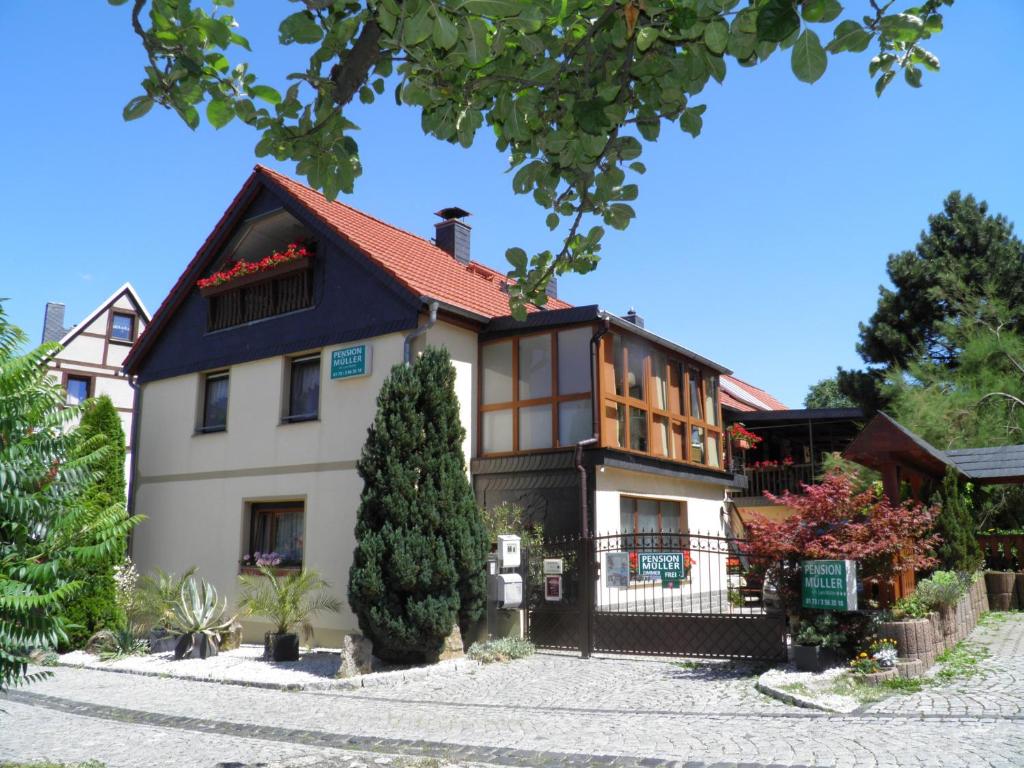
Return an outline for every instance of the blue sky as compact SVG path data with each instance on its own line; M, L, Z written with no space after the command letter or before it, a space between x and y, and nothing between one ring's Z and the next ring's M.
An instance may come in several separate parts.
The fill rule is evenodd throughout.
M561 278L559 295L574 303L596 303L620 314L635 305L649 328L724 364L794 407L800 405L810 383L860 362L855 352L857 324L873 312L887 254L912 247L949 190L971 192L1024 227L1024 163L1020 149L1024 111L1024 62L1019 55L1024 6L1019 0L961 1L946 13L946 30L932 44L944 67L915 92L897 80L881 100L875 98L864 55L835 58L821 81L810 87L793 78L786 54L752 70L731 65L724 86L705 90L704 132L697 141L667 125L658 144L646 147L637 218L627 232L608 234L602 264L594 274ZM154 311L256 163L254 133L239 125L191 132L171 114L156 111L129 125L120 118L122 105L139 92L143 55L129 28L128 8L75 0L46 4L30 0L0 2L0 88L5 104L0 136L5 155L0 173L0 218L6 238L0 259L0 294L12 319L38 341L46 300L66 302L69 322L77 322L126 279L135 285ZM504 249L517 244L531 251L558 245L543 223L544 211L512 193L505 159L485 132L469 152L422 136L418 113L386 99L354 113L365 171L348 203L425 237L433 234L433 211L454 204L473 212L473 257L504 270ZM239 0L235 13L254 45L253 70L273 76L300 68L303 49L277 47L274 23L290 5ZM292 176L293 167L268 162Z

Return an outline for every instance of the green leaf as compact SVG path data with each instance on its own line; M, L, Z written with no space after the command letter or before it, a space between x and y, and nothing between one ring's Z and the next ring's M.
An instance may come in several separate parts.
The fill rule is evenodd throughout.
M190 129L194 130L199 126L199 115L197 109L193 106L190 105L182 109L177 110Z
M800 19L793 5L792 0L770 0L758 11L757 22L757 33L760 40L772 42L780 42L788 37L800 27Z
M463 8L470 13L489 18L505 18L518 16L528 9L528 4L514 0L465 0L462 4Z
M649 26L645 26L638 31L636 35L636 46L638 50L642 52L648 50L658 38L659 34L658 30Z
M458 30L456 26L443 10L438 9L434 22L432 37L434 45L445 50L449 50L455 45L458 40Z
M885 89L895 76L895 71L890 70L884 73L876 82L875 88L876 96L880 97Z
M273 105L278 105L281 101L281 97L279 92L272 87L264 85L256 85L250 89L253 97L258 98Z
M429 13L430 7L430 3L423 3L414 15L405 19L402 39L404 44L411 46L421 43L431 36L434 25Z
M835 28L833 40L827 46L828 52L837 53L844 51L855 52L861 52L867 48L873 36L856 21L848 20L842 22Z
M462 37L466 50L467 62L473 69L481 66L487 61L490 52L488 40L488 29L486 23L478 18L470 18L467 23L466 29Z
M577 102L573 110L573 114L580 128L587 133L594 135L604 135L611 127L611 122L606 115L604 102L598 99Z
M513 247L506 250L505 256L507 261L512 265L514 273L518 275L526 274L528 258L526 252L521 248L517 247Z
M688 108L684 111L680 119L680 126L686 132L691 134L694 138L698 137L702 129L702 115L706 109L706 105L699 105L699 106Z
M279 40L281 44L290 44L294 42L302 44L316 43L322 39L323 31L309 11L301 11L284 18L279 27Z
M936 34L942 31L943 27L943 18L941 14L930 14L925 20L924 25L925 31L931 34Z
M558 226L560 222L559 216L555 213L549 213L546 218L546 224L551 231L555 230Z
M721 19L716 19L708 24L704 32L704 41L710 51L716 54L722 54L727 48L729 41L729 28L725 21Z
M153 99L148 96L139 96L132 99L123 109L123 120L128 121L140 118L150 111L154 103Z
M880 24L883 35L897 42L914 42L924 31L924 21L919 17L911 14L899 13L882 17Z
M218 129L229 123L235 115L234 109L231 102L227 100L212 100L207 104L206 111L207 120L214 128Z
M836 0L805 0L801 10L801 14L804 20L813 23L827 23L837 18L843 9L841 4Z
M922 70L916 67L909 66L904 69L904 76L906 81L911 87L920 88L922 80Z
M798 79L807 83L813 83L819 79L825 71L827 66L827 56L816 33L810 29L805 29L794 44L791 61L792 70Z

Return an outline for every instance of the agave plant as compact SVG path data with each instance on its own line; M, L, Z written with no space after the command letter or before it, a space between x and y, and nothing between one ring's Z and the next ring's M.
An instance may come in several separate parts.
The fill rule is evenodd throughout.
M340 612L342 603L335 597L327 592L332 586L315 571L301 571L282 576L277 576L271 568L259 566L260 575L248 574L240 576L241 596L239 603L239 610L247 615L267 617L276 627L275 633L281 635L290 633L295 627L301 627L303 637L307 642L313 637L312 616L322 611Z
M114 661L131 656L147 654L149 647L147 641L139 638L135 630L129 626L115 629L103 629L96 633L89 639L87 647L95 650L102 661Z
M150 627L169 628L173 622L175 605L178 601L185 583L196 573L197 568L193 566L180 575L157 568L153 572L142 577L138 584L139 619Z
M223 616L226 606L226 599L220 602L216 589L204 579L198 579L194 576L189 576L182 585L178 599L174 605L171 628L180 638L175 649L175 657L180 659L187 655L194 655L193 651L198 648L198 653L201 658L216 654L221 632L227 630L233 622L235 617L223 621Z

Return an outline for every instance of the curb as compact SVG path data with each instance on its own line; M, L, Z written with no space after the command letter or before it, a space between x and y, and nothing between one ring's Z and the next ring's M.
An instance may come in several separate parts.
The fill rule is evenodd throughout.
M89 663L74 663L61 660L56 666L69 668L179 680L285 691L314 691L354 690L379 687L396 687L404 683L416 681L435 675L449 673L463 673L480 667L482 663L466 658L441 661L433 665L366 674L350 677L303 683L284 683L210 677L191 674L174 674L169 672L120 668L105 666L103 662Z
M832 714L846 715L850 713L825 706L812 700L793 693L781 690L763 682L763 673L755 684L755 689L762 694L780 701L784 703L802 708L816 710Z

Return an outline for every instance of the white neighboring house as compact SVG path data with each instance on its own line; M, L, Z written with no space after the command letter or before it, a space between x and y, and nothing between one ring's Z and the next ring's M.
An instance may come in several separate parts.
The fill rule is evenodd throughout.
M132 447L132 418L135 396L131 378L122 371L122 364L129 351L150 320L150 315L133 286L126 282L98 306L81 322L69 328L64 326L65 305L58 303L46 303L42 342L56 341L63 347L47 361L47 367L67 392L69 403L78 403L90 397L108 395L119 413L126 438L127 449L125 469L126 481L130 481L130 467Z

